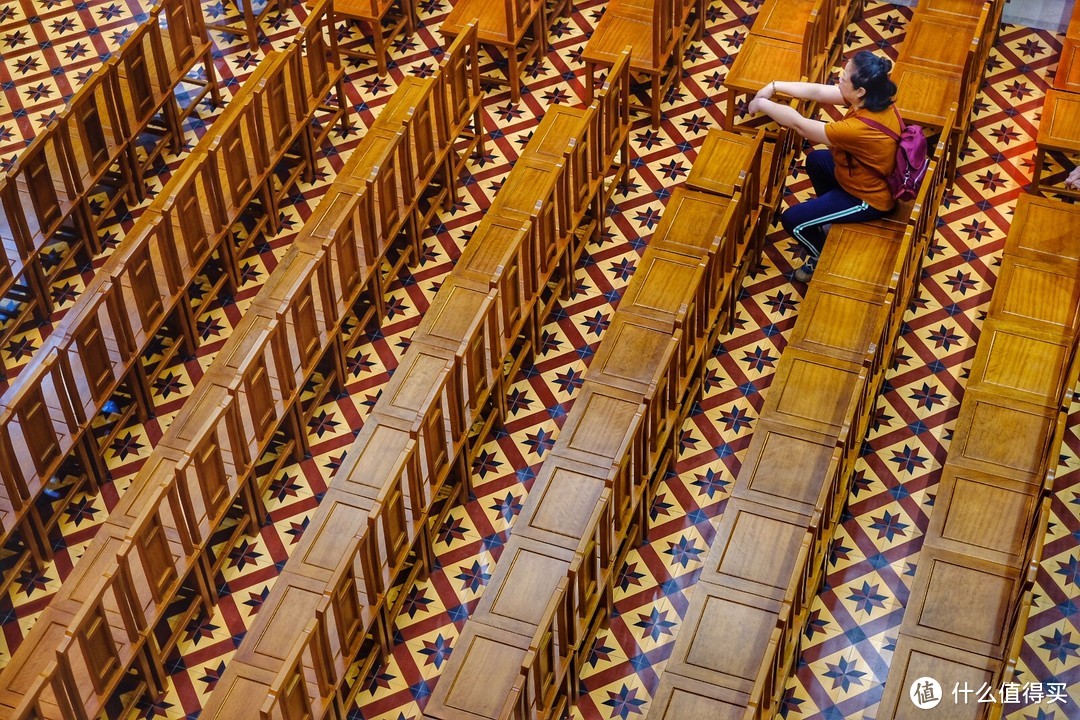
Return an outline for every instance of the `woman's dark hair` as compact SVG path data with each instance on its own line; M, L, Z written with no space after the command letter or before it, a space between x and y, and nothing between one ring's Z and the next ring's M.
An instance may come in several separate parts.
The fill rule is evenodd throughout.
M866 92L863 98L863 107L873 112L877 112L883 110L891 105L897 89L889 77L892 66L892 62L886 58L880 57L869 51L863 50L855 54L851 59L853 70L850 76L850 81L855 89L864 88Z

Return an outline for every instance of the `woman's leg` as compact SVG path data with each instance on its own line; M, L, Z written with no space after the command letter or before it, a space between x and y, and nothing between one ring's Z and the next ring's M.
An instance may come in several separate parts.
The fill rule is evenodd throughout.
M812 272L825 241L827 232L823 227L835 223L851 223L864 222L881 217L886 213L878 210L840 189L834 189L814 199L789 208L781 216L781 221L786 231L795 239L806 248L809 254L808 265L808 272Z
M816 196L820 197L831 191L840 187L835 178L835 163L831 151L826 149L817 149L806 155L805 166L808 175L814 187Z

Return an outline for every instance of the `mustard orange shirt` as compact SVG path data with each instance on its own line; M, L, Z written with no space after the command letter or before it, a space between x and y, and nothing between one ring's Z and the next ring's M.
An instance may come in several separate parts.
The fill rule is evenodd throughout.
M857 118L861 116L871 119L900 134L900 124L896 113L892 106L875 113L862 108L848 110L843 119L825 124L824 131L831 145L832 155L836 166L835 177L843 189L878 210L887 211L892 209L895 202L885 180L886 176L894 170L898 143L883 132L864 123Z

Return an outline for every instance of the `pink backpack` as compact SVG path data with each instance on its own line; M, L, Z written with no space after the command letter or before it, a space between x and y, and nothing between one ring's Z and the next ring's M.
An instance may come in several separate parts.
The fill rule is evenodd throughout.
M900 201L907 201L915 198L920 184L928 168L929 163L927 143L921 127L917 125L906 125L894 103L893 108L901 128L900 135L877 121L861 116L857 116L863 123L884 133L898 142L895 167L892 173L884 177L894 199Z

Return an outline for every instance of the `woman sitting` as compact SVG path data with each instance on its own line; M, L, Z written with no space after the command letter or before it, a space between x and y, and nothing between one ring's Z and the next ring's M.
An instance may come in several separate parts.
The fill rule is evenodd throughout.
M889 77L892 62L867 51L860 51L845 66L836 86L813 83L774 81L762 88L748 106L752 113L762 112L784 127L792 128L811 142L826 145L829 149L812 151L807 155L805 165L817 197L792 207L782 213L781 220L786 231L807 249L808 258L793 276L799 281L807 282L811 279L831 224L866 222L883 216L893 208L895 202L885 180L895 167L898 138L901 133L901 118L893 103L896 87ZM848 107L843 119L828 123L804 117L787 105L771 100L775 92L796 98Z

